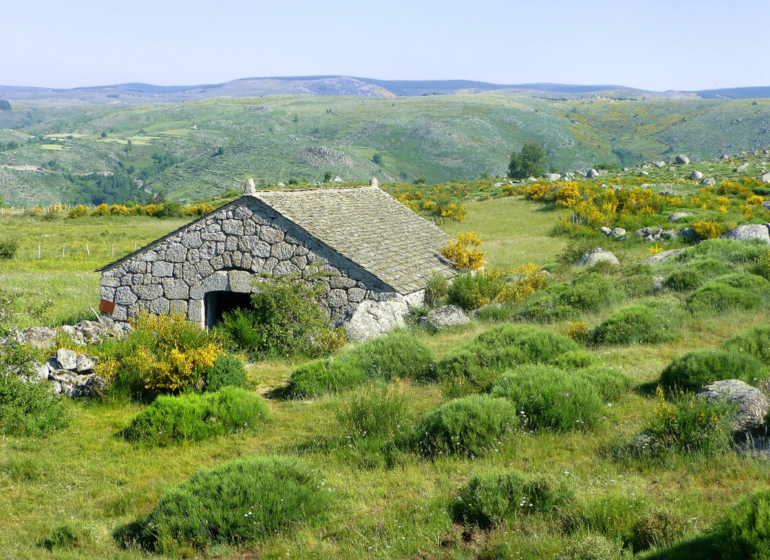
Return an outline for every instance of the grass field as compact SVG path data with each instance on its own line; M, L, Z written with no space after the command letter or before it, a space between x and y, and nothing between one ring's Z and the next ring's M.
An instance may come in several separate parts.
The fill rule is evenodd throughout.
M270 392L284 386L296 362L275 360L251 365L250 372L258 392L265 395L273 420L259 431L165 448L140 447L125 442L118 434L144 406L123 402L72 402L68 408L73 417L71 426L46 438L3 438L0 443L0 556L11 558L156 558L137 549L119 549L112 532L149 511L165 490L187 479L200 468L217 466L240 456L273 454L298 456L320 471L333 501L326 520L243 547L218 546L202 552L179 549L180 557L244 558L391 559L551 559L584 533L568 535L559 520L536 515L516 517L486 532L470 531L452 523L447 510L473 473L509 468L550 475L573 485L579 502L623 504L606 509L609 522L621 523L637 507L667 508L686 521L687 535L670 549L645 552L640 558L714 558L704 531L717 524L732 505L751 492L768 486L768 463L729 452L717 456L671 455L664 461L617 461L606 452L613 439L638 433L653 412L654 398L643 385L655 381L672 358L691 349L714 348L731 335L767 321L767 311L731 311L711 320L685 316L677 339L656 345L604 346L589 349L603 364L620 367L635 379L636 389L604 409L604 419L596 431L518 433L482 458L441 457L431 460L408 455L390 467L363 440L356 440L334 419L340 398L326 397L303 401L278 399ZM18 258L0 262L1 286L26 291L29 296L55 299L47 320L54 324L86 317L98 298L98 276L93 270L111 260L112 243L117 257L179 226L183 221L146 218L90 218L48 222L13 216L2 222L3 231L11 231L23 241ZM446 222L442 227L451 235L469 230L479 233L491 267L507 268L529 263L552 264L567 245L565 237L549 237L560 212L513 197L468 203L465 223ZM436 334L414 331L440 356L493 326L475 319L469 327ZM412 414L421 415L445 400L438 385L401 381L395 389L409 397ZM72 549L47 550L43 545L55 526L73 526L83 536ZM615 309L580 317L592 328ZM568 326L564 320L541 326L556 333ZM643 257L647 248L638 245L627 259ZM60 257L62 243L72 248L71 257ZM44 258L37 260L37 244L46 246ZM559 273L570 279L576 271L567 269ZM90 243L91 257L85 255L85 243ZM679 304L675 296L667 296L671 305Z

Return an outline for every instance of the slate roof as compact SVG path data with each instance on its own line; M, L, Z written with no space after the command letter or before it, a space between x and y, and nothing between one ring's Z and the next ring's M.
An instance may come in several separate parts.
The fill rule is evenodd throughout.
M258 191L254 196L331 248L357 264L402 294L409 293L424 288L432 275L436 272L450 278L457 274L457 270L440 256L440 250L451 238L376 186L349 188L329 188L287 191Z
M444 232L375 186L361 187L322 188L285 191L281 190L259 191L251 195L246 195L164 236L135 252L98 269L104 271L111 269L141 253L151 249L174 235L224 209L235 207L250 196L259 200L335 251L357 264L403 295L424 288L434 272L449 278L455 276L459 271L440 255L440 249L451 239Z

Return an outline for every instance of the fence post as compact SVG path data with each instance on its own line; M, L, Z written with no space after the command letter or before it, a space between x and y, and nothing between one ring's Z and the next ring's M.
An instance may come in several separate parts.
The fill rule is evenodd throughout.
M112 244L112 251L111 256L114 257L114 244Z
M87 253L89 257L90 255L90 250L89 245L87 242L86 249L87 247Z
M63 257L65 257L65 251L66 245L63 245L62 254Z
M38 257L40 260L41 256L41 246L39 243L39 252Z

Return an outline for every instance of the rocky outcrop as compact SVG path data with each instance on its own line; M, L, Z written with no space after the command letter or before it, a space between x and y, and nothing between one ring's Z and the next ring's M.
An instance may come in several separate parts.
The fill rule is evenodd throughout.
M710 400L727 402L738 406L732 422L732 427L736 434L753 434L764 433L765 429L764 418L770 410L770 400L762 392L740 380L725 380L712 383L704 387L697 393L696 397Z
M673 250L665 251L655 254L651 255L640 261L643 264L656 265L666 261L670 259L674 258L685 251L687 249L677 249Z
M740 240L753 239L760 239L766 243L770 244L770 235L767 224L751 224L747 225L741 225L737 226L721 236L726 239Z
M363 342L385 334L397 328L405 326L405 317L408 312L408 305L399 297L388 301L376 302L368 300L361 303L355 308L348 311L334 322L334 326L343 328L351 341Z
M668 217L667 221L675 223L679 221L683 218L689 216L693 215L692 214L691 212L674 212Z
M683 155L678 155L675 160L677 164L684 165L689 164L690 162L689 158L687 156Z
M419 324L426 327L431 330L436 331L452 327L468 324L470 320L461 309L453 305L446 305L433 310L425 317L420 318Z
M75 325L63 325L55 329L44 327L31 327L15 334L16 341L36 349L50 349L54 344L57 334L65 335L78 345L83 346L90 344L101 344L105 339L122 337L124 333L122 326L111 321L103 323L85 320Z

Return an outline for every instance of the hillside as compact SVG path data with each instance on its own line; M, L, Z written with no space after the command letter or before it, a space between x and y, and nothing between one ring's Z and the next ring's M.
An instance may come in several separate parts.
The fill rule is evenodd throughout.
M521 97L505 90L496 93L422 96L389 99L342 96L283 95L258 98L219 98L179 103L113 106L12 103L13 110L0 112L0 187L6 205L27 206L57 202L94 204L144 198L148 192L162 192L176 200L185 201L209 196L239 185L249 176L265 186L296 177L319 182L327 171L347 181L364 181L375 175L383 182L408 182L423 176L429 183L476 178L483 172L504 176L511 152L531 138L545 145L550 165L563 172L609 163L625 166L684 153L696 161L770 145L770 100L710 100L683 98L658 98L641 101L598 99L564 100ZM372 162L375 153L381 155L381 166Z

